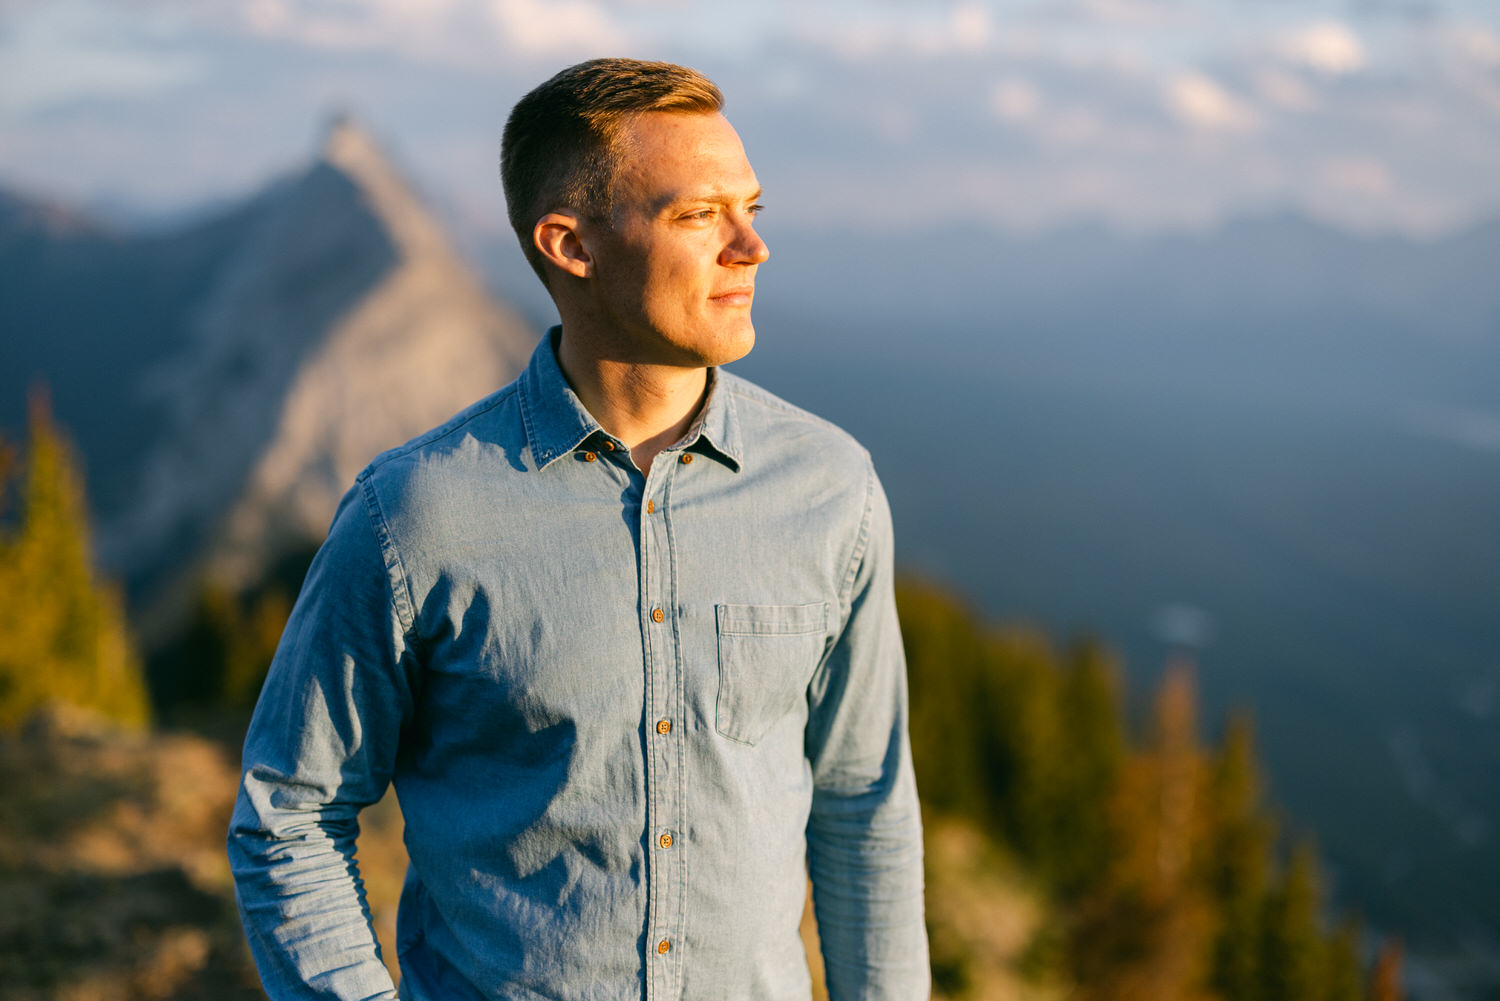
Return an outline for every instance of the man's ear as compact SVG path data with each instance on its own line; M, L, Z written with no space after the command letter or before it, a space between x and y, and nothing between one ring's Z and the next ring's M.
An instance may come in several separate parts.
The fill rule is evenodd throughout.
M543 257L565 272L579 278L589 278L593 270L593 261L580 232L580 218L571 212L551 212L541 217L534 226L532 235L534 244Z

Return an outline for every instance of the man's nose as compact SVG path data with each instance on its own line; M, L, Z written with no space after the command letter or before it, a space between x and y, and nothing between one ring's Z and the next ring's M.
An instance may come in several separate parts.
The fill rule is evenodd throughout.
M767 260L769 256L769 248L756 232L751 221L747 220L737 226L735 234L720 256L721 263L728 265L757 265Z

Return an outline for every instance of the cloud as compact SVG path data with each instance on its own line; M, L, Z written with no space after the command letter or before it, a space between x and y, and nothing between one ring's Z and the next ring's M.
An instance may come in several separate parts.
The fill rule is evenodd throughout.
M1500 34L1477 24L1453 24L1446 27L1433 38L1433 54L1447 77L1464 93L1479 101L1491 113L1500 113Z
M1046 13L1050 16L1068 18L1083 22L1118 26L1157 27L1182 21L1190 15L1181 5L1159 0L1066 0L1052 6Z
M30 114L76 100L155 97L185 84L202 73L204 61L172 44L170 25L160 17L135 18L131 12L106 11L99 15L80 4L64 2L50 5L16 5L0 35L0 112L12 115Z
M1454 28L1451 34L1453 48L1472 64L1488 69L1500 69L1500 34L1478 25L1462 25Z
M989 48L994 41L995 31L989 8L982 3L965 0L948 7L935 9L919 5L878 8L869 12L791 6L782 11L792 25L790 36L800 41L833 51L841 57L853 61L868 61L891 53L904 53L928 58L954 54L977 54Z
M1167 83L1166 98L1168 109L1183 122L1198 128L1215 131L1245 131L1257 125L1257 116L1249 106L1233 96L1211 77L1196 70L1177 74Z
M1284 34L1277 40L1276 48L1283 58L1330 75L1343 75L1363 69L1368 60L1365 49L1360 40L1348 26L1338 21L1328 20L1313 23Z
M450 44L463 6L451 0L435 0L424 5L406 0L371 0L359 4L348 0L242 0L239 11L242 24L255 36L315 49L338 51L385 50L430 58L443 58L453 54Z
M591 0L365 0L242 0L241 17L245 26L257 35L322 50L385 50L423 61L475 66L491 63L498 55L507 54L525 57L621 51L630 47L631 37L616 22L607 8Z
M1353 194L1381 196L1393 192L1395 185L1390 170L1384 161L1372 156L1339 156L1324 160L1318 172L1319 179L1329 187Z
M999 81L994 87L991 93L991 106L995 114L1002 120L1014 123L1029 121L1035 117L1041 107L1041 98L1036 88L1025 79L1012 76Z
M491 0L490 13L501 37L529 55L546 55L568 52L580 52L616 54L630 47L630 39L604 8L588 0Z
M1280 109L1300 113L1313 111L1319 106L1319 102L1311 87L1299 76L1280 67L1270 67L1254 72L1254 82L1257 93L1268 103Z

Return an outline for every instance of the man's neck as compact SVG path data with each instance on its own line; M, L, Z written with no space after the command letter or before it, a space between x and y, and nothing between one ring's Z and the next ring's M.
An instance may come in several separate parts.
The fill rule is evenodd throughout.
M645 474L649 474L652 462L661 451L678 441L687 431L701 409L707 393L707 369L602 359L588 352L586 345L569 339L565 331L557 348L558 363L580 401L603 428L626 445L635 464Z

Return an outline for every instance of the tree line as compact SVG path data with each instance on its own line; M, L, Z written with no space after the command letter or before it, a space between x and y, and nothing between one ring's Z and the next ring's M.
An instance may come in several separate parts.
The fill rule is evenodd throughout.
M989 833L1032 875L1051 908L1034 946L1038 974L1067 984L1070 997L1092 1001L1394 1001L1400 997L1400 946L1389 942L1367 965L1361 928L1353 918L1327 923L1316 851L1305 839L1288 849L1276 823L1247 716L1232 719L1216 747L1199 739L1193 671L1184 657L1166 668L1143 733L1132 735L1126 724L1117 665L1101 643L1084 640L1061 652L1035 629L988 627L956 598L929 584L907 580L897 590L911 689L911 736L919 786L928 811L963 818ZM964 956L941 956L935 946L935 971L943 992L959 998L966 993Z

